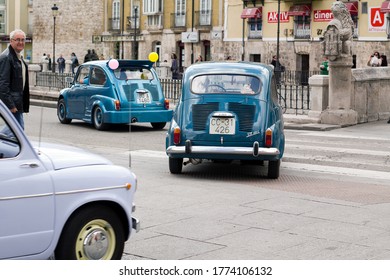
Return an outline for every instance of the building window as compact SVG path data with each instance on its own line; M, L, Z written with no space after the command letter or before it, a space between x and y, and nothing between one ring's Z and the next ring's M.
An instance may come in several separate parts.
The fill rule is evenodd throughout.
M175 27L181 27L185 26L186 5L186 0L176 0L175 9Z
M118 0L114 0L112 4L112 29L115 30L119 30L120 28L120 1Z
M310 39L310 17L306 16L295 16L294 19L294 30L295 38L298 39Z
M6 12L5 10L0 10L0 34L5 34L6 32L6 22L5 18Z
M146 14L152 14L161 13L163 10L163 0L143 0L143 13Z
M200 3L200 13L199 24L202 25L211 25L211 0L201 0Z
M260 18L249 18L248 21L249 31L248 38L254 39L258 38L262 38L262 19Z

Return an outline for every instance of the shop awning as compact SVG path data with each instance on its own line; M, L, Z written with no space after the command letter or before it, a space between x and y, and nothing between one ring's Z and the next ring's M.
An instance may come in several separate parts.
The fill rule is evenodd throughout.
M292 6L291 6L288 12L288 15L291 16L309 16L311 12L311 6L309 5L294 5Z
M358 15L358 2L349 2L345 3L346 6L351 15Z
M384 1L381 5L380 12L385 13L390 13L390 1Z
M260 7L255 7L251 8L247 8L242 11L241 17L242 19L249 18L261 18L262 16L262 8Z

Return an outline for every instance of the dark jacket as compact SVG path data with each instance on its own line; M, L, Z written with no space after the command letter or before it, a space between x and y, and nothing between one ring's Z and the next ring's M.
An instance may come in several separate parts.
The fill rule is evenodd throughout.
M29 112L30 99L29 86L28 69L28 65L24 62L26 70L26 77L25 86L23 90L23 85L22 66L21 62L17 57L16 53L13 48L10 46L0 54L0 98L5 104L9 109L16 108L20 111L25 113Z

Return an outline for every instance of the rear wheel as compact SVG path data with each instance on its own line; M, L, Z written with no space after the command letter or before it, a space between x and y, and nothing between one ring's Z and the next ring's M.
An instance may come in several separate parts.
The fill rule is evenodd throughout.
M268 178L273 179L277 179L279 177L280 169L280 158L279 160L273 161L269 161L268 164Z
M98 107L95 107L93 111L92 120L94 127L98 130L105 130L109 127L108 126L105 122L104 124L104 117L103 112L101 108L97 106Z
M60 238L59 242L55 251L55 258L62 260L117 260L121 259L123 253L125 240L124 227L116 213L112 209L100 205L87 208L72 216L65 226Z
M67 118L66 115L67 108L66 107L65 101L62 99L58 101L57 108L57 114L59 121L63 124L67 124L71 123L72 119Z
M173 158L169 157L169 169L172 174L180 174L182 172L183 160L182 158Z
M166 122L152 122L151 124L154 129L159 130L164 128L166 124Z

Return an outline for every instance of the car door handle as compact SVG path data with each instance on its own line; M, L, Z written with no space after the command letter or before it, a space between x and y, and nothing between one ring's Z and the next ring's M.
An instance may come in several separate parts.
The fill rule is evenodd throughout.
M23 163L25 164L21 164L20 167L23 168L35 168L39 167L39 164L35 163Z

